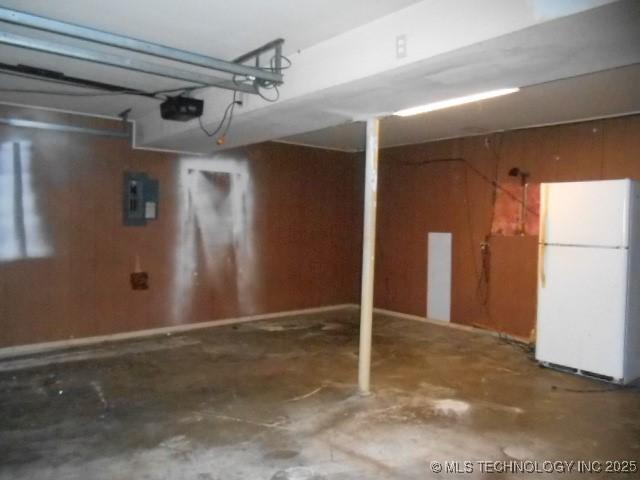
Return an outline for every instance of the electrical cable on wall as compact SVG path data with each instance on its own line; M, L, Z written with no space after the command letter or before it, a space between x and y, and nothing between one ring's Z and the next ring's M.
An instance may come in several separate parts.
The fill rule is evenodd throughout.
M476 295L489 321L493 322L488 306L490 287L490 258L489 241L492 235L491 230L494 219L497 194L498 189L521 205L529 212L535 216L539 216L538 212L531 209L527 206L525 200L519 197L498 183L498 174L501 161L500 155L495 149L491 148L495 158L494 179L490 178L463 157L454 157L434 158L418 161L404 161L400 164L411 166L424 166L439 163L460 163L465 166L464 175L464 189L467 227L476 280ZM467 174L468 170L472 171L479 178L492 187L491 200L491 212L488 230L481 245L482 254L480 272L478 270L473 238L473 227L472 223ZM486 148L490 147L489 141Z
M222 119L216 128L212 131L208 131L203 124L201 116L198 119L199 127L207 137L212 137L223 131L215 142L219 145L224 144L226 136L231 126L236 105L237 106L242 106L242 101L238 100L237 96L238 92L234 90L233 98L224 111ZM250 81L254 84L258 95L266 101L271 103L276 101L280 98L280 93L277 84L274 82L258 81L257 79L250 79L246 77L242 80L238 80L238 76L234 75L233 82L238 85ZM280 57L288 63L284 66L280 66L280 71L285 70L291 67L291 60L284 56ZM261 89L268 90L274 90L276 93L274 97L269 97L263 94ZM266 70L270 70L274 72L279 71L274 66L275 56L270 59L270 67ZM184 90L182 94L190 93L200 88L198 87Z
M499 172L501 161L501 157L500 153L504 137L500 134L500 144L496 147L489 137L485 137L485 147L490 150L494 157L494 168L493 183L491 193L491 199L490 216L484 239L480 246L481 254L481 273L477 278L476 293L480 299L484 307L490 321L493 322L490 312L487 305L490 297L491 282L490 281L491 246L492 229L495 218L495 214L498 188L497 190Z
M467 171L471 170L483 180L492 186L494 190L497 188L497 182L490 179L472 165L463 157L445 157L443 158L435 158L418 161L404 161L400 163L409 166L425 166L444 163L460 163L465 167L464 172L464 187L466 216L469 239L470 252L473 264L476 281L476 295L487 317L491 322L491 315L487 306L488 300L488 271L485 267L484 254L482 262L482 272L478 271L477 263L473 239L470 205L470 201L468 193L468 186ZM483 280L485 280L487 295L482 295L482 288Z
M488 246L491 235L491 225L493 221L496 199L496 191L500 190L515 201L524 206L526 210L535 216L539 216L538 212L531 209L527 206L525 201L500 185L497 181L497 169L499 165L499 155L496 158L496 179L493 180L488 177L463 157L452 157L422 160L412 162L410 161L400 162L405 165L416 166L421 166L439 163L450 163L457 162L461 163L484 181L493 187L492 195L491 218L491 223L488 231L482 244L483 252L482 270L480 275L477 276L477 294L480 295L481 288L483 280L487 290L481 296L481 303L486 306L489 296L488 292L489 284Z
M207 131L203 124L201 115L198 119L200 129L204 132L207 137L212 137L219 133L223 129L221 136L217 139L217 143L220 145L224 143L225 137L231 125L236 104L237 105L242 105L241 101L237 99L237 91L234 91L233 98L232 100L225 109L222 119L216 128L212 132Z
M464 168L464 184L466 215L469 247L472 258L476 283L476 296L479 300L487 317L492 322L492 317L488 308L488 304L490 289L490 257L489 238L491 235L490 231L485 235L484 240L480 245L481 256L480 261L480 271L478 271L478 262L476 256L476 251L474 245L472 216L471 213L471 203L469 195L468 169ZM492 211L494 207L492 202Z
M525 205L525 201L507 189L501 186L498 182L491 179L484 174L464 158L462 157L451 157L449 158L444 158L430 159L422 161L410 162L405 161L400 163L404 165L421 166L438 163L461 162L474 173L486 182L507 195L520 204ZM535 216L539 216L539 213L527 207L527 211Z

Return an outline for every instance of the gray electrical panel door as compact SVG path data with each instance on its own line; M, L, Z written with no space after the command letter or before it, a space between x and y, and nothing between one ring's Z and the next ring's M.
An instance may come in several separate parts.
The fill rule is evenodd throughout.
M149 177L146 173L138 172L124 172L123 197L123 223L127 226L144 226L148 221L157 219L158 215L159 186L158 181Z

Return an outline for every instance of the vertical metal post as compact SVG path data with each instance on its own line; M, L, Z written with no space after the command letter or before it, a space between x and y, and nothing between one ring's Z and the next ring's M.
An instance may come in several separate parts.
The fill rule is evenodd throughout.
M359 390L361 394L368 394L370 390L370 377L372 329L375 247L376 221L377 198L379 119L374 118L366 121L366 159L365 182L364 209L363 253L362 272L361 308L360 329L359 366L358 375Z

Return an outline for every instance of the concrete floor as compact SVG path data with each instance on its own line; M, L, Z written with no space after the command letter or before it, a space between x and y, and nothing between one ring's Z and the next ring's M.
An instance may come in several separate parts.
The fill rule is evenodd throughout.
M640 460L640 393L637 388L617 389L600 382L539 368L522 349L489 335L379 316L374 323L373 396L363 397L356 395L357 312L344 311L209 329L0 362L0 479L155 479L246 480L484 478L512 478L505 474L483 475L475 463L473 475L433 474L429 462L521 459ZM614 478L640 478L637 473Z

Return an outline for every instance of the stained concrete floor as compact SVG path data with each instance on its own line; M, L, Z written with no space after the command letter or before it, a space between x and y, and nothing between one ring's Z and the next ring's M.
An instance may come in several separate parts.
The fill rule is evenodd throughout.
M523 478L523 475L483 474L475 463L471 474L432 473L429 462L522 459L625 460L640 461L640 393L637 388L617 389L600 382L539 368L521 348L489 335L377 316L374 329L373 396L356 395L357 312L344 311L223 327L10 360L0 362L0 479L120 479L271 480L475 478ZM614 478L640 478L636 472ZM590 478L572 473L561 478Z

